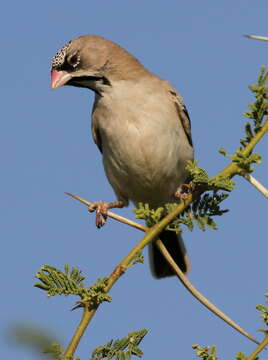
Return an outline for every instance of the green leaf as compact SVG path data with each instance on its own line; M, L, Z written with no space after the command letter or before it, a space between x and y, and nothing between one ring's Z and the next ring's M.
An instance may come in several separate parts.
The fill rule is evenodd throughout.
M144 262L144 257L142 253L142 251L140 251L140 252L136 254L136 255L132 261L129 265L129 267L130 267L136 264L141 263L143 264Z
M105 302L112 302L112 297L106 293L106 288L108 281L107 277L102 278L98 278L96 283L92 285L88 288L85 288L83 284L85 277L81 275L81 271L74 267L70 270L68 265L64 265L64 272L52 266L48 265L43 265L36 275L36 277L42 282L34 284L34 286L43 290L46 291L47 296L64 295L76 295L80 296L81 300L79 303L90 308L96 308L100 303Z
M114 359L119 359L117 360L126 359L131 359L132 356L142 357L143 353L138 346L148 332L145 328L141 330L129 333L127 337L123 337L122 339L118 339L114 341L112 340L103 345L96 348L94 350L92 353L91 360L100 360L106 358L109 360Z
M218 148L218 152L223 155L226 156L226 150L224 148L220 148L219 150Z
M54 343L49 347L48 347L45 349L43 351L44 354L50 354L50 356L54 359L62 359L63 354L64 350L65 349L62 349L60 345L56 343Z
M192 344L192 348L196 350L196 355L202 359L205 360L216 360L218 359L217 354L216 347L215 345L211 346L209 346L203 347L197 344L193 345Z
M238 352L236 355L236 359L239 360L247 360L247 358L243 352Z
M263 320L266 326L268 326L268 308L266 306L259 304L257 306L256 304L256 309L261 312L261 317Z
M69 270L68 265L65 265L64 272L52 266L48 265L43 265L37 273L35 277L41 281L34 284L34 286L46 291L47 296L62 295L69 295L71 294L82 295L84 290L83 281L85 279L81 274L81 270L80 272L77 268L73 268L70 274L68 272Z
M242 114L253 122L247 122L245 126L245 138L240 140L241 146L240 150L242 150L261 129L263 124L264 118L267 114L267 109L268 87L264 85L268 82L268 72L267 68L262 67L259 75L257 84L250 85L249 88L253 94L255 98L255 102L248 105L249 109Z

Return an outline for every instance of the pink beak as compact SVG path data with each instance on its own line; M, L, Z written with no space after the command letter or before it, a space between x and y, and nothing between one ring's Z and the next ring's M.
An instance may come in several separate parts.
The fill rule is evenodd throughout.
M65 71L51 70L51 85L52 89L55 89L60 87L66 84L72 77L70 74Z

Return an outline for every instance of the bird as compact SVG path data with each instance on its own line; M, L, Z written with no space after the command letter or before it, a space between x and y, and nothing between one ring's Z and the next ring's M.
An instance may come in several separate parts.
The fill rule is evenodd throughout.
M178 202L175 195L178 190L187 180L189 175L186 169L187 162L194 159L194 151L191 132L191 121L183 99L177 90L167 81L162 79L150 71L133 55L116 43L97 35L82 35L68 42L58 51L52 59L51 70L51 87L55 89L65 86L71 86L90 89L96 94L91 116L92 120L91 125L93 139L101 152L104 169L109 182L113 189L117 200L112 202L94 202L90 210L96 210L96 223L98 227L102 227L107 209L125 207L131 202L136 206L140 203L148 204L152 210L160 207L167 203ZM169 230L165 230L160 233L159 237L163 242L173 259L186 275L192 267L181 235ZM175 274L153 241L149 246L149 255L151 271L155 278L164 278Z

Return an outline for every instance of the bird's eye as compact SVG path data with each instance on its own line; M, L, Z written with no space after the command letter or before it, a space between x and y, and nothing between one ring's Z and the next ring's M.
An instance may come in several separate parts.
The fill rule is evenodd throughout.
M68 64L74 68L76 68L79 64L80 63L80 59L79 55L75 54L76 55L72 55L68 60Z

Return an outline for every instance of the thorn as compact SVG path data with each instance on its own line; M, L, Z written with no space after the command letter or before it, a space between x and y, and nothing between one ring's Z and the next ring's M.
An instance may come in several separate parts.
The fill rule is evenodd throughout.
M255 35L243 35L244 37L252 39L260 40L264 41L268 41L268 37Z
M81 302L79 301L75 303L78 304L74 306L71 310L72 311L73 311L79 308L84 307L86 306Z
M91 203L90 203L84 199L80 197L67 192L65 192L65 194L75 199L88 206L91 206Z

